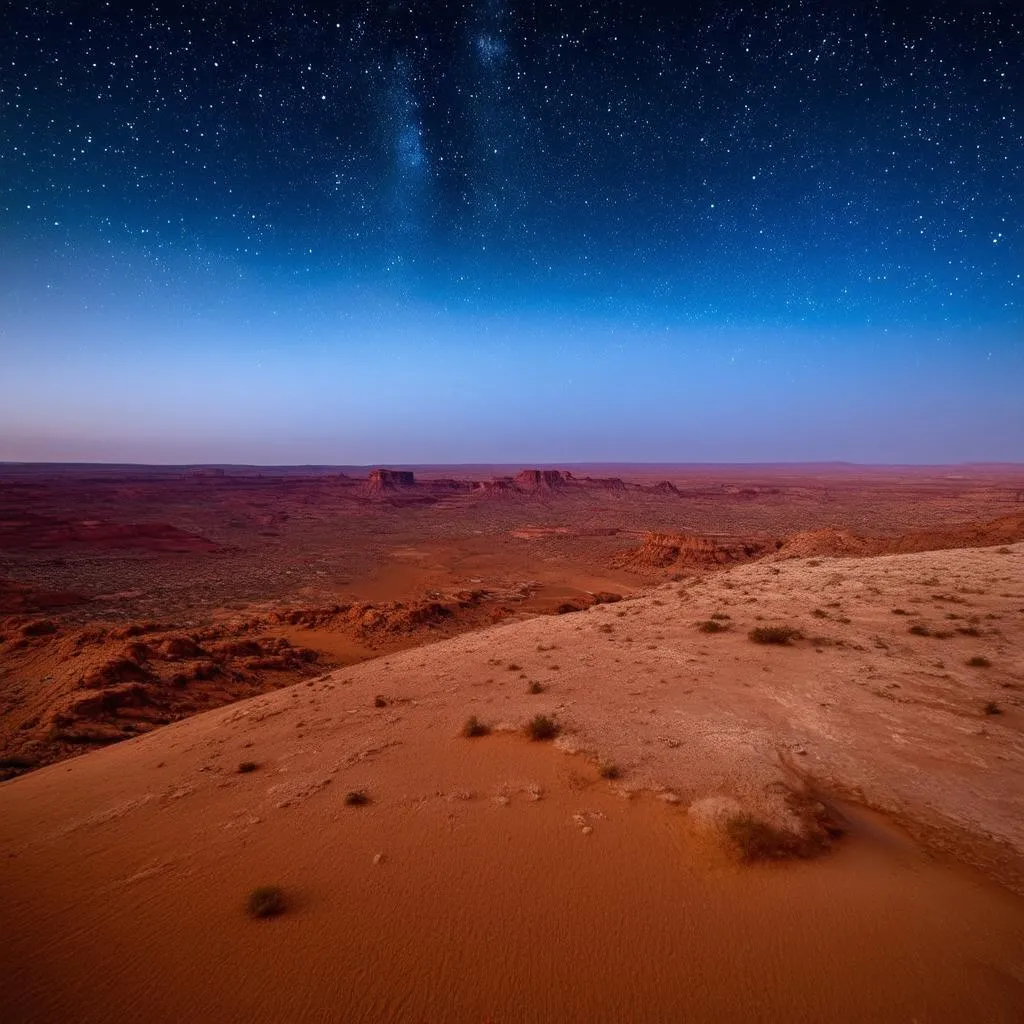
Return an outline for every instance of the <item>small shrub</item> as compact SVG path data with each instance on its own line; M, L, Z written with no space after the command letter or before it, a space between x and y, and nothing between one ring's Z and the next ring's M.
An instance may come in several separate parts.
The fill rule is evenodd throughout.
M254 918L265 918L282 914L285 908L285 898L282 890L275 886L260 886L253 890L248 897L247 906L249 915Z
M913 624L908 629L908 633L917 636L930 636L931 634L927 626L920 624Z
M383 708L387 706L387 702L386 698L382 695L377 695L374 699L374 706L378 708Z
M462 735L467 738L474 738L488 735L491 731L489 726L485 723L480 721L474 714L468 718L463 726Z
M238 769L237 769L239 773L250 773L258 769L258 763L250 760L239 762Z
M534 741L544 741L554 739L560 731L560 727L551 717L541 714L537 714L527 723L526 732L530 739Z
M800 844L796 837L790 833L776 828L748 813L742 812L730 817L725 824L725 835L743 861L749 862L793 856L800 853Z
M346 793L344 799L344 803L348 806L366 806L371 800L365 790L354 790Z
M620 778L621 772L617 764L609 762L602 762L598 767L598 772L601 778L609 780L614 780Z
M537 681L531 681L528 687L528 693L535 695L543 693L545 690L545 686L541 683Z
M984 714L992 716L1002 714L1002 710L996 702L990 701L984 706Z
M709 619L699 623L698 628L702 633L711 634L727 631L728 627L719 621L713 619Z
M973 656L967 660L966 664L968 667L983 668L988 668L992 666L990 660L983 656Z
M787 645L793 640L802 638L801 632L793 627L782 625L756 627L750 631L748 635L751 641L762 644Z

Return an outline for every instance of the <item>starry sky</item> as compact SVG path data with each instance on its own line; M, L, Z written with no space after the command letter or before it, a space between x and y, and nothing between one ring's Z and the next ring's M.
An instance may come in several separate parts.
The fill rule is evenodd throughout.
M302 3L40 1L0 6L0 460L367 464L371 463L846 460L881 464L1024 460L1024 6L1009 2L806 0L691 3L460 0Z

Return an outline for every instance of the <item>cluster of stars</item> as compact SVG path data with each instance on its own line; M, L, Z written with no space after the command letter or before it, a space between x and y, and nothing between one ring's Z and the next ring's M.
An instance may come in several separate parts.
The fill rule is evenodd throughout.
M84 251L106 250L113 264L130 252L140 274L152 274L172 252L174 267L254 266L264 279L377 282L478 307L529 302L636 311L697 322L1022 324L1021 247L1024 123L1021 119L1024 13L1017 3L782 3L557 3L405 0L397 3L152 5L132 10L116 4L24 5L10 16L0 43L0 109L5 147L0 155L0 225L11 262L31 253L45 268Z

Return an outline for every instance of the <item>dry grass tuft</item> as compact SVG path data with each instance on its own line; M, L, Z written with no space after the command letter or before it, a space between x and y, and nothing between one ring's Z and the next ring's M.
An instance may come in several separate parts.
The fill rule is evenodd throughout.
M748 635L751 641L762 644L789 645L793 640L802 638L801 630L785 625L771 625L753 628Z
M471 715L465 722L462 729L462 735L467 738L475 738L488 735L491 731L490 726L485 723L480 721L475 715Z
M799 838L792 833L775 827L746 812L741 812L730 817L725 823L725 833L728 840L742 860L749 862L764 860L779 859L801 855L803 851Z
M283 891L275 886L260 886L253 890L248 897L247 906L249 915L254 918L265 918L279 915L284 912L286 905Z
M529 738L534 741L544 741L553 739L560 733L560 727L551 717L541 714L537 714L527 723L526 731Z
M698 629L702 632L708 634L718 633L727 631L729 627L721 622L713 619L709 619L698 623Z

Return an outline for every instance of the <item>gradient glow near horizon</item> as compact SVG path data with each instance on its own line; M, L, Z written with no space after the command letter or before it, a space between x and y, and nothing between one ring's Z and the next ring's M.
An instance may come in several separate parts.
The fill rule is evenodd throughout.
M943 462L1024 460L1024 11L1018 3L771 3L410 3L153 5L41 4L9 14L0 45L0 460L363 464L388 462L779 461Z

